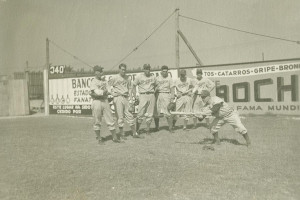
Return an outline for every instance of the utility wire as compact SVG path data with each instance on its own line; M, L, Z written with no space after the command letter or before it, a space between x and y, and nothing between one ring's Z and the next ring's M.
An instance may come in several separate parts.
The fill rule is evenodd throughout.
M123 58L110 69L113 69L114 68L128 57L135 51L144 43L159 29L162 25L166 23L169 19L177 10L176 8L161 24L150 33L150 35L139 44L130 52Z
M69 52L55 43L54 41L50 40L49 40L52 44L64 52L72 57L76 60L77 60L86 65L92 68L94 67L90 65L89 64L78 57Z
M268 35L261 34L247 31L242 30L238 29L225 26L217 24L216 24L209 22L193 18L181 15L179 15L180 17L192 20L203 23L219 27L227 29L236 31L245 33L259 36L275 39L284 41L291 42L295 43L300 44L300 41L286 39L284 38L276 37Z

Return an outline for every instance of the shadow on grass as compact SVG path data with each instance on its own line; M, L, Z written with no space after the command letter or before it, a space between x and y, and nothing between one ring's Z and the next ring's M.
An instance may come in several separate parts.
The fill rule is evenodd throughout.
M109 136L103 137L104 141L107 141L112 140L112 135L107 135ZM125 136L125 137L132 136L132 131L126 131L124 132ZM117 131L117 136L120 137L119 133Z
M177 141L174 143L189 144L198 144L202 145L213 144L213 141L215 141L211 138L205 138L201 141L197 142L185 142ZM224 138L220 139L221 144L223 142L225 142L236 145L241 145L245 146L247 144L243 144L236 140L237 139L231 139Z
M187 129L183 131L187 131L196 129L201 127L203 128L207 128L209 127L205 124L207 123L197 123L197 124L195 129L193 124L191 124L187 125ZM175 132L177 130L183 130L183 125L178 125L174 127Z
M223 142L232 143L230 144L239 145L245 145L247 144L243 144L238 141L239 140L233 139L222 138L220 141Z
M150 128L150 132L153 133L158 133L163 130L168 131L169 131L169 127L167 126L161 126L160 125L159 130L157 130L154 128Z
M103 138L105 142L106 141L112 140L112 135L109 135Z

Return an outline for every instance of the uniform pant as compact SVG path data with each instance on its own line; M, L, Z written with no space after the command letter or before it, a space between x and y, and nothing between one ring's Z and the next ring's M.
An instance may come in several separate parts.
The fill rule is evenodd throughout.
M132 114L132 113L129 112L129 102L127 97L121 96L116 96L118 97L114 97L114 105L115 107L118 120L118 125L119 127L123 127L124 125L124 120L131 126L135 125L134 118Z
M247 133L247 129L245 127L242 123L239 117L239 115L237 111L233 111L230 115L223 118L215 118L211 124L211 132L214 133L218 132L218 131L221 127L223 125L227 123L231 125L235 130L237 132L241 134L243 134Z
M146 122L147 123L151 123L154 111L155 102L155 98L154 94L140 94L139 99L139 103L137 117L138 123L142 123L142 122L145 118Z
M195 97L195 101L193 103L193 107L192 105L193 109L193 112L201 112L203 110L204 104L201 97L199 95L195 95L197 96L193 97L193 101Z
M154 115L155 117L159 117L161 113L166 117L167 117L167 118L171 116L171 115L167 108L169 103L170 103L171 99L171 94L169 93L159 93L157 98L156 101Z
M192 98L190 96L186 95L185 96L181 96L181 97L177 99L176 104L176 111L181 112L191 112L192 110ZM184 120L188 120L190 118L186 115L182 115L184 119Z
M109 130L115 130L115 123L116 123L114 118L109 104L107 99L103 100L93 100L92 105L92 113L94 120L93 130L99 130L101 129L101 125L102 117L104 117L104 119L107 125Z

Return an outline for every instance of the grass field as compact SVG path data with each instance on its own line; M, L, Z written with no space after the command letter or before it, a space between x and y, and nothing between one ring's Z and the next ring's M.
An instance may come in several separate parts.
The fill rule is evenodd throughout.
M197 129L184 132L179 129L173 134L169 134L165 129L143 139L133 139L130 135L125 144L115 144L109 138L105 145L98 145L92 130L92 118L75 118L60 116L49 117L29 117L10 119L0 119L0 199L40 200L57 199L61 200L72 199L128 199L132 200L145 199L173 199L177 200L198 199L273 199L300 199L300 157L299 136L300 121L285 117L250 117L242 120L248 130L253 145L248 148L244 145L244 139L226 124L220 131L221 146L214 146L214 151L202 150L203 146L211 141L211 136L206 128L201 127ZM107 137L106 126L102 129Z

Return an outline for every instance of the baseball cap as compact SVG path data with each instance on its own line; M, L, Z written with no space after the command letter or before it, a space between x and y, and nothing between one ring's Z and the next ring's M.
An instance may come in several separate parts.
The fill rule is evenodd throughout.
M202 69L197 68L199 69L196 70L196 74L203 74Z
M123 67L127 68L127 65L123 63L122 62L119 66L119 68L120 70L122 66Z
M150 64L144 64L143 67L144 70L150 70L151 68Z
M180 75L186 75L186 70L185 69L181 69L179 72Z
M97 66L94 66L93 70L95 71L93 72L100 71L98 72L103 72L103 67L96 65Z
M161 67L161 70L168 70L168 66L164 65Z
M200 95L202 96L200 97L205 97L210 96L210 92L207 90L202 90Z

